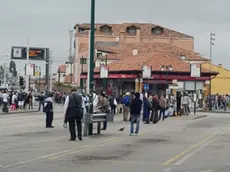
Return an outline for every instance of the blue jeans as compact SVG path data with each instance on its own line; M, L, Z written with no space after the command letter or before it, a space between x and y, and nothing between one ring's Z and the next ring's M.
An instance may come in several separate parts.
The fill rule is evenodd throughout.
M138 115L131 115L130 126L130 132L131 134L134 133L134 123L136 123L135 133L138 134L139 130L140 122L140 116Z

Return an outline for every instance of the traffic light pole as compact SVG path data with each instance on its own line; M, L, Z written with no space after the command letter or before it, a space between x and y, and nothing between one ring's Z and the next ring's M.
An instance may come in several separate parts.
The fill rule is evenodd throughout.
M90 63L89 67L90 65L89 76L89 86L90 96L91 94L90 99L90 113L93 113L93 95L94 79L94 43L95 27L95 0L91 0L91 22L90 27L91 25L90 29L91 27L90 36L90 58L89 63ZM93 133L93 126L91 123L89 126L89 133L87 134L92 135Z

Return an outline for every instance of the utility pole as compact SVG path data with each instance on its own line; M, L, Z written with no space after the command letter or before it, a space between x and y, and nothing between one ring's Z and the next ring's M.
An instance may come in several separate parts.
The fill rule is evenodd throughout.
M30 38L28 38L27 43L26 58L26 67L27 67L28 64L29 66L29 50ZM26 68L25 69L26 81L26 91L29 91L30 87L30 78L26 72Z
M212 49L214 45L215 38L215 34L211 32L210 35L210 72L212 69ZM211 80L210 78L209 91L210 96L211 94Z
M95 0L91 0L91 16L90 33L90 52L89 67L90 67L88 75L89 75L89 83L90 99L90 107L89 112L92 113L93 113L93 96L94 80L94 43L95 37L94 39L95 33ZM92 135L93 133L93 126L91 123L88 130L90 132L87 134Z
M49 91L52 92L52 60L50 56L49 61L49 72L50 76L49 74L50 77L49 80L50 78L49 83Z
M94 91L93 90L94 80L94 45L95 37L94 39L95 33L95 0L91 0L91 16L90 33L90 58L89 63L90 63L89 80L89 84L90 92Z
M71 29L69 29L69 34L70 38L69 42L70 40L69 49L69 62L71 65L70 81L71 83L69 84L72 84L73 80L73 72L72 68L73 62L73 56L72 52L73 42L73 30Z

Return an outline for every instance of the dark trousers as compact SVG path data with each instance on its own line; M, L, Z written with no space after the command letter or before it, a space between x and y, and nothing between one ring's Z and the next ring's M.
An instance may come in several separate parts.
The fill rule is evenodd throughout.
M43 109L44 107L44 101L39 101L39 106L38 111L42 110L41 109L41 105Z
M52 126L53 118L53 112L46 112L46 127L51 127Z
M86 108L86 113L89 113L89 106L84 107Z
M3 102L3 112L8 112L6 113L10 112L8 110L8 106L7 108L8 103L7 102Z
M77 128L78 138L82 138L82 123L80 118L70 118L69 121L69 128L71 140L75 140L76 138L76 130L75 128L77 124Z
M161 115L163 115L162 118L163 122L165 118L165 109L163 108L160 109L159 120L161 120Z
M113 105L111 107L111 112L114 116L116 113L116 107L117 106Z
M150 119L150 121L154 122L152 123L157 123L158 121L158 110L156 109L157 110L153 109L152 112Z

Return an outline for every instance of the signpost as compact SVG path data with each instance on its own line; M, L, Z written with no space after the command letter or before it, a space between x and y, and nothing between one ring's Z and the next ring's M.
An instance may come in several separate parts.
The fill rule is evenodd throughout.
M51 60L50 62L49 48L32 47L12 46L11 51L11 59L14 60L26 60L26 64L30 64L29 61L30 60L41 61L45 61L46 63L46 67L45 71L46 75L45 81L48 88L49 80L49 71ZM26 81L28 84L28 77L26 77ZM26 90L28 90L27 84L26 84Z
M46 56L47 48L39 48L29 47L29 60L46 60ZM13 46L11 52L12 52L11 55L11 59L24 60L28 59L27 58L27 48L25 47L19 47Z
M190 66L190 73L191 77L194 77L195 78L194 93L193 99L194 103L194 114L196 114L196 103L197 99L196 92L196 83L197 77L198 79L201 75L201 64L193 63L191 63Z
M152 67L150 66L142 66L142 77L143 79L146 78L146 84L144 84L144 90L146 94L149 90L149 84L147 84L147 79L152 77ZM142 88L140 88L141 90L142 92Z

